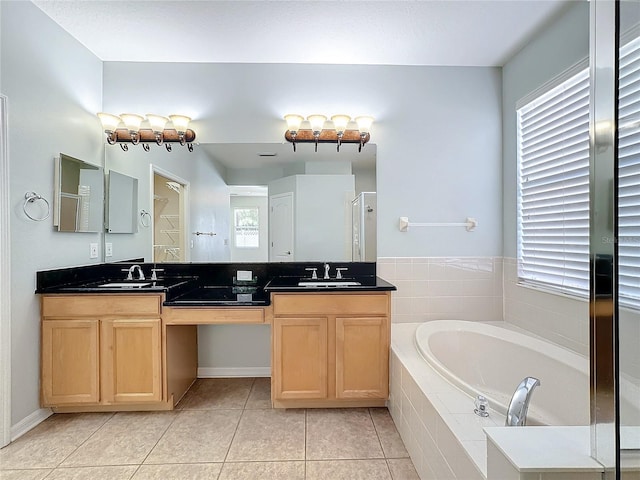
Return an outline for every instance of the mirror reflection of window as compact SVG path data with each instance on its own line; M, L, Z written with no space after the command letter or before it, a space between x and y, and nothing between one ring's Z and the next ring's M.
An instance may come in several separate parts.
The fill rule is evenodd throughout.
M233 208L234 228L234 240L236 248L259 248L259 231L260 227L259 220L259 209L256 207L248 208L245 207L241 208Z

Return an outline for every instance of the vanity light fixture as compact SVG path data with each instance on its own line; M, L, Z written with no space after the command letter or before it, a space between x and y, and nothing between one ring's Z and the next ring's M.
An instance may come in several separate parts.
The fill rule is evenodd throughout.
M338 114L340 115L334 115L331 117L337 136L337 151L339 152L342 141L343 136L349 122L351 121L351 117L347 115Z
M128 151L128 143L136 144L141 143L145 152L150 150L149 144L154 142L158 145L164 144L166 149L170 152L172 143L179 143L186 146L189 152L193 151L193 142L196 136L195 132L187 127L192 118L182 115L171 115L167 117L148 113L145 117L129 113L118 116L107 113L101 112L96 115L100 118L107 139L107 143L111 145L118 143L123 151ZM149 126L145 128L143 124L145 119Z
M292 142L294 152L296 152L296 138L301 125L304 120L302 116L295 114L288 114L283 117L287 123L287 132L290 136L291 140L287 139Z
M358 152L370 139L370 129L374 119L369 116L359 116L352 120L350 116L342 114L332 116L329 124L326 116L317 114L308 116L306 121L308 125L303 126L304 118L296 114L288 114L283 117L287 123L287 130L285 134L285 139L293 144L293 148L295 153L297 143L315 143L315 152L319 143L336 143L338 153L343 143L359 143ZM353 123L357 124L357 129L353 127Z

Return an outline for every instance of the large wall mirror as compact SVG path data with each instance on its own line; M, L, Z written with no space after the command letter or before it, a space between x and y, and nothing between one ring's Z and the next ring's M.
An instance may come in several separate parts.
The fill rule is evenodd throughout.
M105 242L112 244L113 256L106 261L116 261L144 257L145 261L239 262L332 261L376 261L376 216L376 144L367 144L359 154L355 145L345 145L337 153L335 145L321 144L315 153L313 145L298 145L295 154L290 144L272 143L245 143L241 144L199 144L192 152L176 147L172 152L152 147L150 153L134 147L125 152L114 146L106 145L105 170L118 172L138 181L137 233L130 235L105 234Z
M62 153L55 160L54 226L58 231L67 232L101 232L103 228L104 194L104 174L102 168Z

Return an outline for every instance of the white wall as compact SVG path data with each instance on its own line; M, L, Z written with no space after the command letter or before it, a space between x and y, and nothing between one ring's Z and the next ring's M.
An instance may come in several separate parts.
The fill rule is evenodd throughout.
M351 202L355 196L355 181L353 175L309 175L296 175L296 190L294 195L295 227L295 261L351 261Z
M36 270L93 263L89 258L89 242L100 242L100 233L61 233L53 231L51 218L41 222L29 221L22 211L25 191L34 191L46 197L53 206L53 158L61 152L97 165L103 165L103 135L95 113L101 110L102 92L102 63L30 2L0 2L1 18L0 38L1 58L0 91L8 97L8 118L11 211L12 381L12 426L39 410L39 341L40 337L39 300L34 294Z
M181 112L191 115L198 141L207 143L264 142L280 141L286 126L281 116L291 111L307 114L315 111L365 113L377 118L372 130L372 140L377 146L379 256L397 256L498 255L502 254L501 133L501 76L499 68L261 64L219 64L108 62L104 65L104 110L117 113L122 111L170 113ZM475 233L469 234L463 229L416 229L409 233L398 231L399 216L407 216L415 222L439 221L459 222L468 216L475 216L481 224ZM354 87L346 96L336 96L335 91L344 91L345 85Z

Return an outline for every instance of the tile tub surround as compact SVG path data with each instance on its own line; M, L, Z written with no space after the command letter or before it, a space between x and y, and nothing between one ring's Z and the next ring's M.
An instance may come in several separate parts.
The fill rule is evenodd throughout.
M137 480L165 479L240 480L255 479L272 480L420 480L386 408L272 410L270 406L270 381L264 378L199 379L173 412L137 412L54 415L8 446L0 450L0 480L48 479Z
M517 260L513 258L504 258L504 321L543 337L549 341L570 349L584 356L589 356L589 307L587 299L565 295L546 292L542 290L524 286L518 284L517 267Z
M486 480L487 465L486 460L486 437L482 428L504 425L505 417L492 409L488 418L481 418L473 413L473 399L446 381L419 356L414 343L414 335L419 323L392 324L390 364L390 389L389 410L421 480Z
M398 290L392 294L392 323L405 323L420 322L438 319L458 319L474 321L494 321L503 319L503 269L501 257L379 257L377 261L377 275L395 285Z

